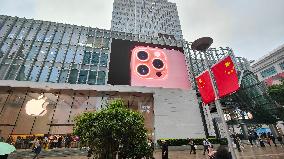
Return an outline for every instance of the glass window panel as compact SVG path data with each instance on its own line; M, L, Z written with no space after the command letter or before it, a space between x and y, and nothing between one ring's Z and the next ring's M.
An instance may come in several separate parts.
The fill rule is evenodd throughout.
M63 32L59 31L56 31L54 38L53 43L59 43L60 42L63 35Z
M96 34L97 37L102 37L103 36L103 32L101 31L97 31Z
M56 107L52 124L68 124L69 116L73 99L73 92L62 92L59 96L59 98Z
M4 54L8 53L10 47L12 43L12 39L9 38L7 39L6 40L2 46L1 48L1 52Z
M37 61L44 61L45 58L47 54L47 52L49 48L49 43L44 43L42 46L40 51L39 52L38 56L37 57Z
M73 104L72 107L70 117L70 121L68 122L73 123L73 121L74 117L84 112L85 110L86 112L86 109L88 101L88 94L83 94L86 92L77 92L74 98Z
M38 28L40 25L40 23L34 23L31 30L29 32L28 37L27 35L26 40L33 40L33 39L35 36L37 32Z
M100 48L102 43L102 38L100 37L96 37L95 40L94 47L96 48Z
M73 45L77 45L79 39L81 28L77 27L74 31L71 38L70 44Z
M85 70L81 70L79 75L78 82L80 84L86 84L87 77L88 73L89 72Z
M61 74L59 79L59 83L66 83L66 81L68 74L69 70L67 69L65 69L61 71Z
M75 53L76 47L74 46L70 46L68 49L65 60L65 63L69 63L73 62L73 60Z
M8 55L8 58L13 58L15 54L16 54L19 49L21 45L21 41L20 40L16 40L13 45Z
M12 65L10 68L10 69L7 74L6 79L9 80L14 80L15 79L17 74L16 74L20 66L21 65Z
M96 111L96 107L98 99L95 94L90 93L90 98L89 96L87 107L86 105L87 111Z
M86 45L87 39L87 35L85 34L81 34L80 36L79 43L78 44L82 46Z
M52 118L54 111L53 111L55 107L57 100L57 94L48 93L44 93L44 98L45 96L47 103L48 101L48 105L46 106L46 110L47 110L45 115L41 116L37 116L35 121L34 124L31 134L46 134L48 132Z
M33 45L27 56L26 60L28 60L32 61L39 51L39 49L38 45L34 44Z
M86 52L84 53L83 64L90 64L90 60L91 56L90 52Z
M30 65L25 65L21 66L21 68L19 74L17 78L17 80L24 81L29 77L29 74L31 67Z
M277 72L274 66L271 67L261 72L261 76L264 78L271 76L277 73Z
M1 65L0 66L0 79L3 79L7 70L9 65L7 64L3 64Z
M58 45L53 44L49 51L49 52L47 56L46 61L54 61L55 57L56 57Z
M59 49L58 53L56 57L56 60L54 61L59 62L63 63L65 56L67 48L67 46L65 45L61 45Z
M83 47L79 46L81 47L78 47L74 61L75 64L81 64L83 59L84 54Z
M76 69L72 69L70 73L69 80L68 78L68 83L75 84L77 80L78 72L80 72Z
M49 82L56 83L57 83L60 71L60 69L56 67L53 67L49 78Z
M23 92L16 92L18 93L14 93L10 96L5 105L3 108L2 113L0 116L0 123L3 124L9 124L14 125L16 121L18 113L20 112L20 109L25 98L25 93Z
M17 55L16 59L18 59L23 60L28 53L30 49L32 43L30 41L26 41L24 45L23 43L23 48L20 49Z
M104 85L105 83L105 77L106 75L105 71L99 71L98 74L97 85Z
M101 54L100 61L100 66L106 67L108 62L108 55L106 54Z
M37 81L37 77L39 76L39 73L41 69L41 63L36 63L33 67L29 77L28 80L31 81Z
M62 44L68 44L70 40L72 32L72 30L67 29L63 36L62 40Z
M90 71L89 74L88 84L93 85L97 84L96 83L97 71Z
M15 38L17 36L17 32L20 30L21 26L20 24L16 25L18 24L14 25L12 30L8 36L8 38Z
M24 38L27 34L29 30L29 28L27 27L23 27L25 28L22 28L18 36L17 35L17 39L19 39L23 40Z
M284 62L281 62L279 65L282 70L284 70Z
M45 34L47 31L47 29L45 28L41 28L38 33L36 37L36 41L43 41L45 36Z
M91 63L95 65L96 67L98 65L99 61L99 54L97 53L92 53L92 58Z
M108 49L109 49L109 47L110 39L104 38L103 39L103 45L102 43L103 47L103 48Z
M37 93L28 93L26 97L25 102L23 104L24 107L21 110L19 114L17 122L13 133L16 134L29 134L31 132L34 120L35 120L35 116L29 115L26 113L27 107L25 107L27 102L33 99L36 99L41 95ZM35 105L39 107L41 106L39 105ZM36 109L35 107L34 109Z
M44 42L51 42L51 41L53 38L55 34L56 26L56 24L52 24L48 30L48 32L47 32L45 37Z
M47 80L50 68L48 66L44 66L41 73L39 78L39 82L46 82Z

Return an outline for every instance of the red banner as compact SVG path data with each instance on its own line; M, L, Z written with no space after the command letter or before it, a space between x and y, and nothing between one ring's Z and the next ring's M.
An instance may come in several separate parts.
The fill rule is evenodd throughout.
M219 98L223 97L229 94L238 90L240 86L239 85L238 80L238 76L234 66L234 64L230 56L228 56L216 64L212 67L212 72L215 78L216 84L218 90Z
M201 95L202 101L206 104L213 102L215 100L215 96L212 83L210 77L209 73L210 72L206 71L203 73L197 77L196 76L196 80L199 91Z

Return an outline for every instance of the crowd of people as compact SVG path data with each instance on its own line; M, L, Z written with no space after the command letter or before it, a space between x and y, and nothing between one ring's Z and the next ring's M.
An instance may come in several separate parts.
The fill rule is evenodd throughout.
M276 148L277 146L277 141L279 146L284 146L284 144L283 139L284 135L282 136L279 135L276 139L273 134L269 132L267 133L264 132L260 134L255 133L257 132L253 132L249 134L248 137L249 144L252 146L263 147L270 146L270 148L273 144ZM239 137L235 135L233 135L233 140L235 145L239 152L241 152L244 148L244 147Z
M229 159L231 158L231 154L229 153L228 149L223 146L221 146L216 150L214 150L213 146L214 145L210 143L208 139L204 138L202 144L203 142L203 155L207 154L209 158L210 159ZM168 159L168 143L165 139L164 141L163 139L161 147L162 149L162 159ZM188 145L190 145L190 154L196 154L197 146L196 144L195 144L193 139L188 138Z
M36 141L39 140L41 144L43 149L48 149L59 148L66 147L64 148L78 147L79 145L79 138L75 136L69 134L67 135L53 135L35 136L18 136L13 138L12 136L9 136L6 142L15 146L17 150L18 149L31 149Z

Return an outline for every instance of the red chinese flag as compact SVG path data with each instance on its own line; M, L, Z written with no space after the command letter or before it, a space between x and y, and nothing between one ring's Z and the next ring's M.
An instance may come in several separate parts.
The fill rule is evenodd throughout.
M197 85L200 93L201 95L202 101L206 104L213 102L215 99L215 94L213 88L213 87L208 70L206 71L197 77L196 78Z
M238 76L234 66L234 64L230 56L228 56L216 64L212 67L212 72L215 78L216 83L218 91L219 97L223 97L239 89Z

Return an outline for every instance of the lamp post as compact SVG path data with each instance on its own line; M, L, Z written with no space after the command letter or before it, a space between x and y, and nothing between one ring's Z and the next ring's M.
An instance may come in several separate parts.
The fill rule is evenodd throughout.
M193 50L199 51L204 53L205 60L205 64L208 69L211 81L213 88L215 94L217 99L215 101L216 108L218 113L221 118L221 121L224 126L225 133L228 143L230 153L231 151L232 159L237 159L233 146L231 138L229 132L227 124L225 120L225 118L221 108L220 100L219 100L217 87L215 85L213 81L213 75L211 71L206 53L206 51L210 46L213 42L213 39L209 37L203 37L196 40L192 43L191 48Z

